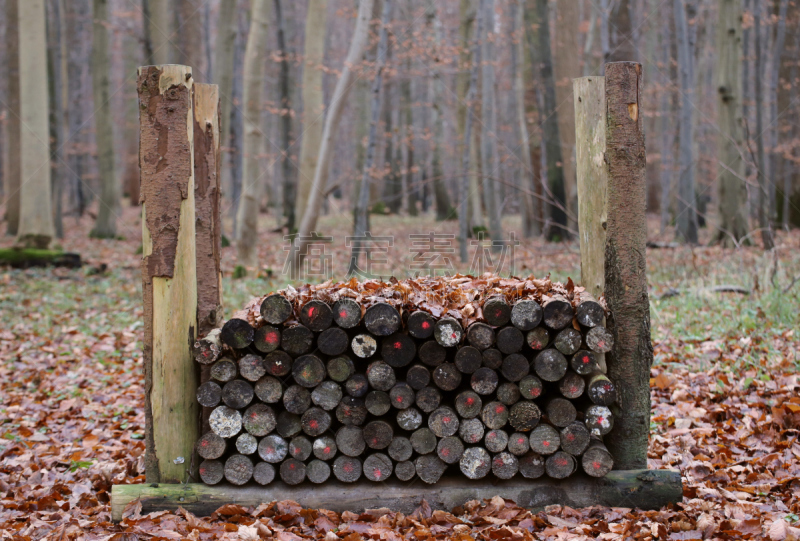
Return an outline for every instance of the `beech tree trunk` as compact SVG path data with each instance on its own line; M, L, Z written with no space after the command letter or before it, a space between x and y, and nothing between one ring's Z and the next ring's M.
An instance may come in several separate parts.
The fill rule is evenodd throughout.
M48 76L44 0L25 0L19 2L19 63L22 68L19 72L20 84L20 114L21 120L20 143L21 182L20 189L20 215L17 244L23 247L47 248L55 234L52 212L50 170Z
M679 174L676 225L676 236L679 240L695 245L698 241L698 225L696 205L692 127L694 86L693 54L686 17L686 9L685 0L676 0L674 4L674 11L681 90Z
M444 84L441 72L436 70L430 84L428 95L432 96L433 108L431 122L434 134L431 162L431 170L437 221L455 219L455 210L452 205L448 191L443 178L442 156L445 143L444 136ZM437 47L441 47L443 39L441 25L436 13L436 7L433 0L429 0L426 14L428 26L432 28L435 34ZM460 143L459 148L463 148L463 119L460 112L464 106L463 102L459 101L457 124L458 136ZM457 87L457 95L461 98L466 97L459 93L462 91L463 74L459 73L456 83ZM462 9L469 0L462 0ZM460 63L466 54L462 52ZM461 26L464 22L462 17Z
M672 185L674 136L673 132L672 111L672 98L670 70L663 68L659 70L662 88L660 94L660 154L661 158L660 185L661 192L660 209L660 234L664 234L670 218L671 189ZM669 23L662 25L660 46L662 53L662 66L670 66L672 42ZM661 6L662 16L668 14L668 7Z
M719 119L718 124L720 131L718 139L719 167L719 230L714 237L716 241L727 247L736 247L741 239L747 235L748 229L746 210L747 195L743 168L742 155L744 151L742 117L742 79L741 75L742 53L742 0L721 0L718 7L717 46L717 87L719 99Z
M261 97L264 63L263 55L267 45L267 35L268 0L253 0L251 7L251 23L244 56L243 79L244 136L243 145L243 178L242 195L237 214L237 259L240 265L247 267L256 267L258 254L257 246L260 185L261 179L258 156L262 148L261 113Z
M770 201L769 192L769 180L767 176L767 165L765 154L763 116L764 112L763 95L763 87L765 72L765 59L763 53L764 32L761 28L761 14L762 6L757 5L754 10L755 58L756 77L754 82L755 88L755 101L756 125L755 134L757 145L757 171L759 188L757 201L758 215L758 222L763 244L765 250L771 250L775 247L771 226L769 205Z
M605 82L607 110L606 125L606 161L608 169L608 212L605 265L605 294L611 314L607 325L614 337L614 349L607 355L608 375L617 387L618 404L613 407L614 427L606 442L615 460L615 468L625 470L646 467L648 438L650 427L650 368L654 359L650 331L650 316L645 257L647 236L646 211L645 149L641 106L642 84L640 64L628 62L606 64Z
M781 59L784 52L786 33L786 27L788 0L780 0L780 4L774 41L772 49L773 53L769 83L769 145L770 149L768 170L770 181L770 219L772 223L777 224L778 213L777 198L777 191L779 179L778 170L778 164L781 158L781 153L777 150L779 135L778 87L781 65ZM782 212L784 216L782 225L786 230L788 223L786 213ZM788 198L791 194L783 193L783 199Z
M63 0L55 0L46 5L47 17L49 67L50 83L50 91L51 175L56 236L60 238L64 238L63 223L63 188L67 182L66 163L64 156L64 149L67 139L67 113L68 109L67 78L67 54L65 14Z
M281 118L281 163L283 194L283 213L288 231L291 232L295 227L296 178L290 157L292 130L292 105L290 89L290 52L287 42L286 32L287 22L282 7L281 0L274 0L274 6L277 23L277 39L280 58L280 74L279 78Z
M517 182L520 189L519 193L521 216L524 238L530 238L541 234L539 216L535 216L534 206L531 193L533 189L534 170L531 158L530 136L527 124L525 101L525 78L528 71L528 64L525 46L526 34L524 18L524 0L518 0L512 4L512 13L513 29L518 33L517 44L512 46L511 57L514 80L513 103L517 117L515 128L518 144L516 152L521 165L518 170Z
M6 54L6 68L5 75L8 81L7 126L6 137L8 153L7 158L7 167L4 172L6 235L17 236L20 216L21 161L20 87L19 52L19 27L18 4L17 0L11 0L6 2L5 14L6 18L5 34Z
M231 165L225 166L225 162L232 163L234 155L230 150L232 123L231 113L233 100L234 52L237 33L237 23L236 16L237 0L221 1L217 21L218 34L216 40L214 58L214 78L219 87L220 107L220 142L223 154L227 159L223 158L222 168L223 184L227 196L232 197L231 180L232 174L230 170Z
M575 31L580 26L578 1L570 0L558 0L556 4L556 20L554 42L554 67L556 102L560 104L572 104L573 97L572 79L580 77L580 48L578 42L579 32ZM578 199L576 177L575 150L575 116L573 107L565 106L558 109L559 134L563 164L564 183L568 214L568 223L571 230L577 231L578 208L577 203Z
M478 71L481 61L480 37L483 32L483 10L478 8L475 35L476 37L473 50L468 90L464 100L465 106L464 136L463 140L465 143L462 148L462 169L463 173L459 191L459 254L461 263L466 263L468 258L467 241L469 233L468 229L469 225L467 216L472 188L468 172L470 168L472 128L474 112L472 108L472 104L476 97L478 80Z
M490 236L493 241L502 241L503 237L500 211L502 192L498 178L501 173L497 148L497 108L495 72L494 68L495 54L494 43L495 21L494 13L495 5L494 0L480 0L479 7L484 18L484 33L480 34L478 39L482 40L482 57L485 61L481 67L481 159L483 166L483 187L490 227ZM492 242L492 251L497 252L502 251L502 244L498 242Z
M152 58L149 59L150 65L163 65L169 63L172 59L172 54L170 41L172 37L172 24L173 17L170 8L170 0L144 0L148 2L149 20L145 21L148 26L149 35L152 51Z
M349 50L342 71L331 98L324 124L322 142L317 160L317 164L308 198L308 203L304 212L299 230L300 244L297 252L301 254L305 251L307 244L306 239L314 229L324 196L331 155L333 151L333 140L340 122L345 103L350 92L355 75L351 68L361 62L366 47L370 20L374 0L361 0L358 13L357 20Z
M115 169L113 141L113 134L109 88L109 43L107 31L108 17L107 0L93 0L93 45L91 62L96 140L98 160L98 171L101 187L98 214L91 236L97 238L114 238L116 234L116 219L119 206L119 192Z
M178 3L178 9L179 39L173 39L177 49L176 62L192 67L196 81L209 80L209 66L206 66L206 57L204 45L204 5L208 4L202 0L172 0ZM228 3L236 3L232 0L228 0Z
M550 41L548 6L547 0L536 0L537 21L539 25L539 49L537 56L541 60L540 69L541 80L543 85L544 103L542 130L545 135L544 140L547 168L547 175L546 198L548 202L548 210L549 218L545 232L546 238L551 241L567 239L570 235L567 226L566 199L564 180L563 158L561 152L557 104L556 100Z
M303 126L300 156L300 164L294 213L296 217L303 217L317 168L324 126L323 119L325 115L322 83L327 14L327 0L310 0L309 3L305 29L305 44L302 89L303 111ZM325 190L324 184L320 189Z
M69 198L72 206L71 211L82 217L88 203L86 195L87 191L83 184L90 167L92 157L89 153L90 141L90 122L85 104L92 102L91 91L91 77L87 60L91 56L92 36L91 0L77 0L66 2L67 35L69 42L68 75L69 112L68 119L68 144L66 150L69 168Z
M605 56L605 62L630 61L634 61L638 59L638 55L636 52L636 45L633 34L633 29L631 9L632 0L616 0L615 4L609 17L610 23L614 29L615 40L609 44L608 52Z
M355 212L354 237L364 237L368 227L368 210L371 181L370 181L373 171L378 124L381 111L381 102L383 82L383 71L385 67L388 44L388 31L387 27L391 10L391 0L384 0L382 11L380 35L376 56L376 71L372 87L372 93L370 109L371 114L365 159ZM352 275L358 268L358 261L363 248L359 242L353 242L348 274Z

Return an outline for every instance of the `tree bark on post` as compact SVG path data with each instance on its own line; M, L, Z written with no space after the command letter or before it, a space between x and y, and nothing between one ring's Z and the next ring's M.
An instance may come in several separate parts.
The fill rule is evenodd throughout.
M605 253L605 294L611 313L607 326L614 336L614 349L607 355L608 375L617 385L618 405L612 410L615 416L614 427L606 442L615 459L615 469L633 469L646 467L650 414L650 393L649 380L653 354L650 332L650 318L646 271L646 169L645 144L640 106L642 93L641 64L629 62L608 63L605 70L606 118L606 145L605 160L608 170L608 214Z
M20 161L21 165L20 190L20 215L17 242L22 247L47 248L55 234L52 215L49 135L49 107L45 15L44 0L26 0L19 2L19 64L22 68L20 72Z
M6 183L4 187L6 200L6 235L15 236L18 232L20 206L21 170L20 129L20 81L19 58L19 30L18 1L11 0L6 2L5 14L6 18L5 38L7 67L5 73L8 83L7 153L8 166L5 172Z
M110 95L109 90L109 45L107 25L108 21L108 0L93 0L93 41L91 65L97 151L98 170L101 186L98 215L90 236L96 238L114 238L116 234L116 220L119 203L118 181L116 177Z
M198 384L191 351L197 328L197 302L194 157L193 152L194 128L191 69L185 65L144 66L138 70L137 86L140 114L140 147L143 249L142 271L144 310L144 330L146 479L148 483L185 483L192 465L193 446L198 435L198 405L192 392Z
M257 248L258 226L259 196L262 192L259 188L260 179L258 157L262 147L261 114L261 95L264 64L263 53L267 39L267 16L268 4L267 0L253 0L251 8L251 22L244 58L243 102L244 112L243 173L241 199L236 217L237 223L237 260L239 265L253 268L257 266L258 252Z
M748 225L746 213L747 194L743 174L743 161L742 90L741 66L742 62L742 0L721 0L718 11L717 52L719 56L717 63L717 85L719 100L719 124L720 134L718 146L719 160L719 226L714 240L727 247L735 247L748 232Z

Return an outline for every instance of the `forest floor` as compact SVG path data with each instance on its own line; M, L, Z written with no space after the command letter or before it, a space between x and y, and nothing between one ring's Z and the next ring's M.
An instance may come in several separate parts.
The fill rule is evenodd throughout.
M82 269L0 270L0 539L275 539L290 541L306 538L343 539L567 539L799 539L800 529L800 283L800 247L800 232L779 233L777 251L766 256L758 247L729 250L703 246L647 250L655 362L651 375L653 410L649 456L651 468L680 468L685 488L683 503L656 511L608 508L577 509L554 507L533 514L499 498L448 512L432 512L424 503L409 517L394 513L338 514L323 510L302 510L296 502L285 501L250 509L227 505L209 518L198 518L187 512L140 514L133 505L120 525L111 523L109 496L112 484L143 482L144 426L142 356L142 314L139 271L141 228L137 210L127 208L120 222L120 241L89 241L90 219L67 221L63 249L80 252L88 264ZM227 315L253 295L284 287L282 233L261 235L261 269L240 280L230 279L236 261L234 248L223 249L224 297ZM395 241L379 274L405 276L416 257L409 234L455 233L456 223L437 223L427 217L372 216L374 234L394 234ZM552 273L555 280L580 277L578 243L551 244L524 240L515 254L517 275ZM348 214L322 219L320 231L335 238L330 248L334 279L343 277L347 251L344 240L351 227ZM712 288L725 283L745 288L748 294L714 292ZM275 223L264 217L264 230Z

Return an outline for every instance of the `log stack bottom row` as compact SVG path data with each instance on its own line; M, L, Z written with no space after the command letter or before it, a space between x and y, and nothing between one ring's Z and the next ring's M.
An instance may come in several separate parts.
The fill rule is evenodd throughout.
M610 405L616 401L616 386L600 369L598 358L613 347L613 337L603 326L605 307L578 287L569 292L557 283L552 291L535 298L509 299L503 294L488 296L481 304L482 316L465 327L447 313L441 318L388 299L365 303L340 295L334 302L289 300L285 292L269 295L260 302L260 316L234 318L195 343L195 360L205 367L196 400L204 407L206 431L197 442L200 479L211 486L225 480L237 486L251 481L266 486L279 478L288 484L323 483L333 478L349 483L364 478L373 481L418 479L434 484L444 475L498 479L550 477L561 480L579 471L602 478L613 468L613 458L601 440L614 427Z

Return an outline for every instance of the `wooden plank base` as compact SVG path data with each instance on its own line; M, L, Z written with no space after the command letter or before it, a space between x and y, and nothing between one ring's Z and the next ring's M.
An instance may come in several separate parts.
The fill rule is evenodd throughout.
M199 516L208 516L224 504L231 503L254 507L264 502L291 499L308 508L322 508L340 512L347 510L357 512L367 509L386 507L394 511L410 513L425 499L433 509L450 510L470 500L491 498L497 495L515 501L518 505L535 510L555 504L577 507L597 505L646 509L658 509L668 504L681 501L683 493L680 472L673 470L630 470L610 472L606 477L597 479L582 475L576 475L561 481L548 478L533 480L517 479L492 483L485 480L472 481L462 478L446 478L433 485L426 485L419 480L404 482L394 479L380 484L366 481L349 484L333 481L321 485L305 484L293 488L278 481L266 487L251 486L237 487L226 485L208 486L203 484L169 485L115 485L112 489L111 500L113 521L120 521L125 506L140 497L143 513L164 510L174 510L181 507Z

